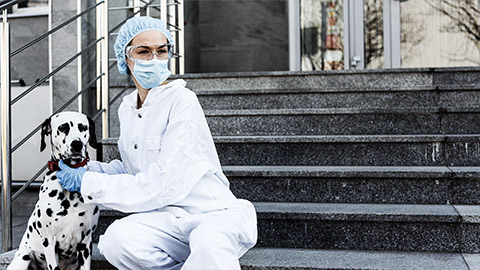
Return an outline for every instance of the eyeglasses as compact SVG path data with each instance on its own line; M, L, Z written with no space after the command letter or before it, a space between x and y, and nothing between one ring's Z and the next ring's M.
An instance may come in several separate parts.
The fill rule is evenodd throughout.
M153 59L153 56L156 55L158 59L169 59L173 54L173 45L169 43L149 43L151 44L146 44L131 46L126 46L126 53L127 57L133 60L138 59L145 60L149 60Z

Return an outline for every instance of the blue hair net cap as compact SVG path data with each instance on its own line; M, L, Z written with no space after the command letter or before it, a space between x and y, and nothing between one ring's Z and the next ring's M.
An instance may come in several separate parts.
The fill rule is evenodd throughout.
M126 62L125 53L125 48L131 41L135 36L142 32L152 30L157 30L163 33L166 37L169 43L173 44L174 42L169 30L167 29L164 21L147 16L143 16L139 17L134 17L126 21L126 22L120 29L116 41L114 45L114 49L117 61L117 65L120 73L127 75L128 66Z

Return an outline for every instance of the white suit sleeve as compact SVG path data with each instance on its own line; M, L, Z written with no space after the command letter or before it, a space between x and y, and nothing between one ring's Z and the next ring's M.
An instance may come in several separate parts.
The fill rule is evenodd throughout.
M88 170L90 171L109 174L110 175L119 174L123 174L127 173L123 163L119 160L114 160L109 163L105 163L97 161L89 161L88 164Z
M210 147L214 147L204 115L196 96L192 93L175 105L170 112L169 123L164 134L160 153L157 160L151 162L146 171L133 175L128 174L110 175L94 172L88 172L84 174L81 190L83 197L89 202L98 203L125 212L138 212L151 210L174 204L180 201L188 195L192 189L204 175L215 170L207 156Z

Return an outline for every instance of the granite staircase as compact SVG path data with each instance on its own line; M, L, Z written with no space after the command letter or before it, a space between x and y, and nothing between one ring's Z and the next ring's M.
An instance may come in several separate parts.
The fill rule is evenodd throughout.
M297 73L285 72L222 74L192 74L183 76L189 88L196 92L206 114L224 170L231 183L231 189L237 196L254 202L258 217L259 243L241 259L242 270L407 269L443 269L447 270L480 269L480 90L480 68L455 68L451 69L414 69ZM103 208L95 238L111 223L125 214ZM106 162L119 157L115 137L103 141L102 156ZM114 269L95 250L93 269ZM111 133L117 136L118 132L113 113Z
M197 93L208 120L224 170L236 196L253 201L257 209L259 237L257 246L242 258L242 268L251 270L362 269L480 269L480 99L480 68L458 68L454 69L416 69L298 73L283 72L265 73L184 75L188 87ZM106 161L119 157L115 138L104 141L103 156ZM104 209L98 234L111 222L124 214Z

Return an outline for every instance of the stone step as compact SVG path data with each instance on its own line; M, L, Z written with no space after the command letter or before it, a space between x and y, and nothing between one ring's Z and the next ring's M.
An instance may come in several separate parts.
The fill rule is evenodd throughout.
M473 86L410 86L404 89L387 87L383 88L353 88L327 89L323 88L311 89L294 89L290 90L280 89L264 89L232 90L228 89L222 90L200 90L193 88L204 110L236 110L259 109L305 109L328 108L371 108L414 107L474 107L479 105L480 95L478 84ZM187 87L194 87L187 79Z
M318 109L280 109L258 110L206 110L205 114L213 135L227 136L234 135L361 135L386 134L448 134L452 133L469 134L480 134L480 107L460 108L440 108L436 107L426 108L340 108Z
M214 139L219 157L222 165L259 166L478 166L480 162L479 135L452 135L351 135L337 136L333 135L325 136L215 136ZM104 161L120 158L115 138L103 140L102 156Z
M286 71L268 72L216 73L200 74L189 74L172 76L171 79L183 78L192 90L212 93L222 91L248 91L256 93L273 90L278 91L290 92L318 90L343 91L368 90L373 91L382 90L429 89L436 88L440 89L452 87L456 89L474 87L480 85L480 70L475 67L465 68L428 68L365 70L360 71L354 70L333 71L291 72Z
M232 192L239 198L243 198L251 201L274 202L346 203L405 204L480 204L480 167L381 167L309 166L224 166L223 169L229 180Z
M396 270L405 269L428 270L476 270L480 268L480 254L474 253L438 253L416 252L357 251L339 250L284 249L274 248L253 248L244 255L240 260L242 270L327 270L335 269L362 270ZM92 259L92 270L115 270L98 251L96 245L94 245ZM15 250L0 255L0 270L4 270L13 257Z
M257 212L259 237L257 247L285 248L328 249L404 251L441 252L480 252L480 206L456 205L442 205L344 204L297 203L280 203L254 202ZM98 235L102 235L107 226L117 219L126 215L110 209L102 209L98 227L93 239L98 242Z

